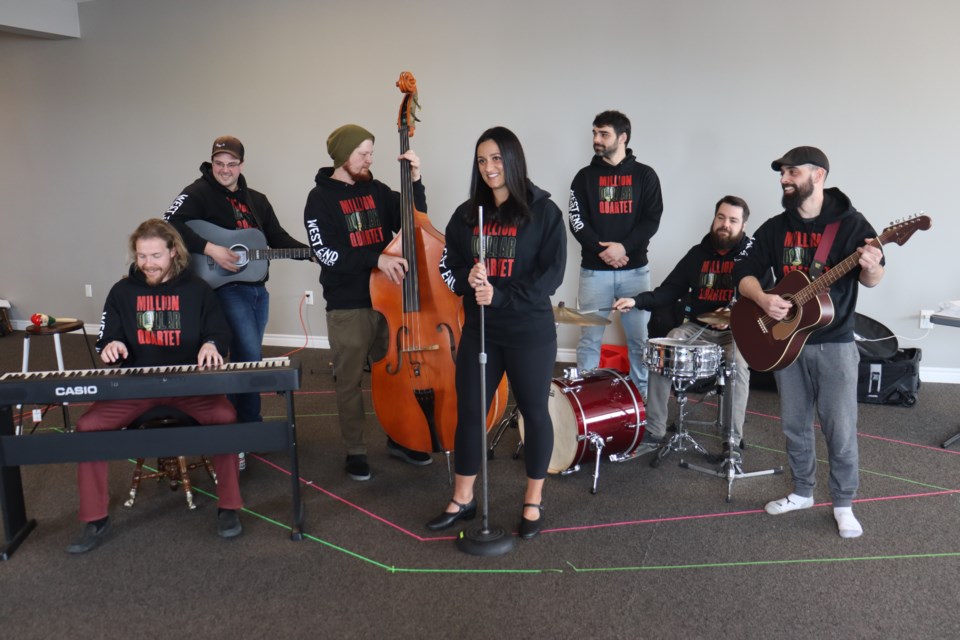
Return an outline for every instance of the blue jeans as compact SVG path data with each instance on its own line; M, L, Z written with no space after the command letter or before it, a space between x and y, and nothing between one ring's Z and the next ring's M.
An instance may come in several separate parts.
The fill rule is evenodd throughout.
M642 292L650 290L650 270L648 265L635 269L603 271L588 270L581 268L578 297L579 308L587 310L610 307L617 298L635 296ZM648 373L642 361L647 341L647 325L651 314L647 311L634 309L619 316L626 337L630 363L630 376L640 392L646 397ZM577 365L580 370L596 369L599 365L601 346L605 326L584 326L577 348ZM605 317L610 315L608 311L597 314Z
M230 350L230 358L232 362L248 362L262 360L262 344L269 313L269 294L265 286L246 284L227 284L217 289L216 292L233 334ZM260 393L230 394L229 399L236 409L238 422L262 422Z

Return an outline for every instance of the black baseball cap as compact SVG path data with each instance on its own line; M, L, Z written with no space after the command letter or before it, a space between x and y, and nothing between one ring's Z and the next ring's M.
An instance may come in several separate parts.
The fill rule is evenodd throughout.
M800 146L792 149L779 159L773 161L771 164L773 170L779 172L782 166L798 166L806 164L811 164L822 168L829 172L829 162L826 155L818 148L810 146Z
M244 159L244 146L238 139L232 136L220 136L213 143L211 154L211 158L219 153L227 153L233 156L238 160L242 162Z

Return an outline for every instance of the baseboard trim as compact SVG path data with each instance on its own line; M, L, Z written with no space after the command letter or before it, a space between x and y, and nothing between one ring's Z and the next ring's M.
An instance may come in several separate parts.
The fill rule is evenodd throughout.
M291 348L330 349L329 339L325 336L307 336L306 345L303 334L266 334L264 338L264 345ZM919 372L921 382L955 384L960 384L960 368L946 367L926 367L921 365ZM572 363L576 362L576 349L560 348L557 354L557 362ZM100 328L99 324L84 324L88 335L97 336ZM24 320L12 320L14 330L23 331L30 323Z

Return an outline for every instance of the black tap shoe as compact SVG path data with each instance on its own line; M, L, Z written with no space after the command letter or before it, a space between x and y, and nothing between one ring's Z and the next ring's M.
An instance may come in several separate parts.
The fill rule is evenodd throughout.
M529 507L538 509L540 512L540 517L536 520L530 520L522 516L519 528L519 535L522 539L529 540L534 538L540 533L544 517L543 515L544 507L540 504L525 503L523 506L525 508Z
M459 520L471 520L475 518L477 511L477 504L476 497L469 502L465 504L452 500L450 501L457 506L458 510L454 512L444 512L427 523L426 527L431 530L436 531L447 529Z

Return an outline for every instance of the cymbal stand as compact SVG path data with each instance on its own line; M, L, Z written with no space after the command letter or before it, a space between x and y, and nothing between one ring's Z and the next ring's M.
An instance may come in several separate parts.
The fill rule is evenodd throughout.
M711 469L691 464L681 459L680 467L726 479L727 483L726 503L732 501L733 484L735 480L783 473L783 466L760 471L744 472L742 465L742 456L733 427L734 395L736 387L736 362L722 364L718 372L718 386L722 390L718 393L720 404L720 417L727 446L725 454L716 469ZM722 388L729 379L728 387L723 393Z
M697 379L690 377L680 377L672 376L671 378L679 409L675 434L658 449L654 458L651 462L651 466L656 467L669 455L675 451L683 452L692 449L710 459L710 453L692 437L687 430L685 423L685 418L688 412L687 407L687 397L686 392Z

